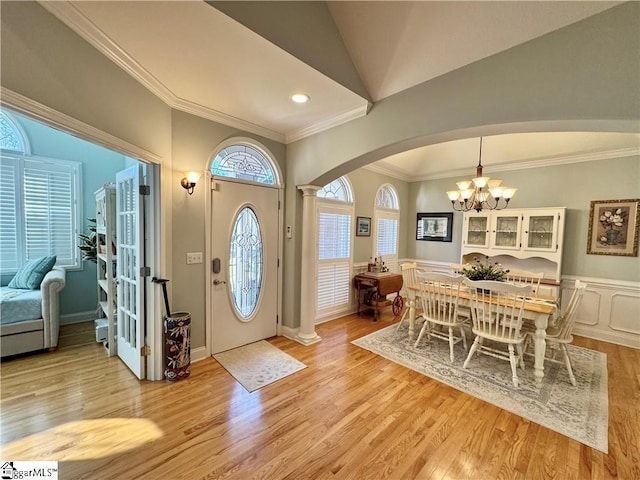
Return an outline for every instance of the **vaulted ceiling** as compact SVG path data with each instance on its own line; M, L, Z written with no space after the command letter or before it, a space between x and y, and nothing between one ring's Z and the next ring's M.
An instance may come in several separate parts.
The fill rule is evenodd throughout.
M282 142L290 142L365 115L375 102L446 73L597 14L622 2L560 2L460 2L430 1L406 2L383 1L375 2L286 2L254 1L225 2L181 1L73 1L40 2L42 5L172 107ZM588 159L600 154L611 155L640 150L640 134L572 133L502 135L487 138L483 147L483 165L517 164L522 167L540 162ZM473 167L478 158L479 138L420 148L378 162L375 167L388 174L412 180L449 175L458 169ZM308 94L311 100L305 104L294 104L289 97L298 91ZM437 155L439 162L423 161Z

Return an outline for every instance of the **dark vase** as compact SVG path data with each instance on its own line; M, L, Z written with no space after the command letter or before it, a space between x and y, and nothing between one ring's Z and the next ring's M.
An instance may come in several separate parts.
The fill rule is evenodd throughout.
M613 245L617 244L618 237L621 231L617 230L612 230L614 229L610 230L605 233L606 239L606 243L609 245Z

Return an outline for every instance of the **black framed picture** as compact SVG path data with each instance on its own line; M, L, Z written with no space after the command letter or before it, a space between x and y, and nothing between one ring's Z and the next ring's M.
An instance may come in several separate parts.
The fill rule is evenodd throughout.
M356 224L356 236L371 236L371 217L362 217L358 216Z
M453 212L447 213L417 213L416 240L433 241L448 242L452 242L452 228Z

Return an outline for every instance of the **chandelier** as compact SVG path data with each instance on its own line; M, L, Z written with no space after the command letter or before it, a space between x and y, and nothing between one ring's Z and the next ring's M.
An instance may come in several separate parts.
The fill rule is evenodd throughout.
M494 210L498 210L506 208L517 189L502 186L502 180L496 179L491 179L482 175L483 168L481 163L482 149L482 136L480 139L480 146L479 161L477 167L476 177L469 181L463 181L455 183L459 189L446 192L452 204L454 210L466 212L472 210L479 212L485 209Z

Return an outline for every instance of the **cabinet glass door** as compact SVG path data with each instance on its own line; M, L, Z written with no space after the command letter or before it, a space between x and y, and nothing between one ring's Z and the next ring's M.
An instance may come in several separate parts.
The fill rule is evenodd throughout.
M495 223L493 227L493 246L497 248L516 249L520 248L519 240L520 226L520 215L495 215Z
M525 248L532 250L556 250L556 237L557 233L556 218L554 215L540 215L530 214L525 217Z
M488 216L469 216L467 219L467 225L466 244L473 246L488 247Z

